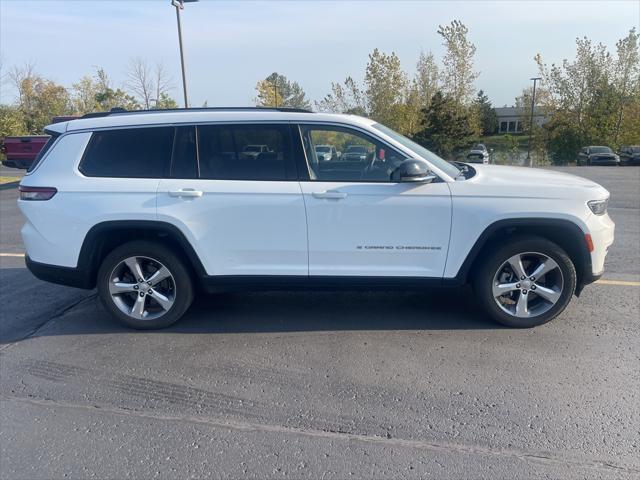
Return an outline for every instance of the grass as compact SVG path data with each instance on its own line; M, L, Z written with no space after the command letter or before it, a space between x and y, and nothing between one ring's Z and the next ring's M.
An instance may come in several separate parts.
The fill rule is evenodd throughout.
M4 185L9 183L16 182L20 180L20 177L10 176L0 176L0 185Z

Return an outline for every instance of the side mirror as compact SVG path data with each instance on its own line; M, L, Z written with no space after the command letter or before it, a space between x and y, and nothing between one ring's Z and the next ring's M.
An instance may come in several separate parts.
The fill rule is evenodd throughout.
M437 177L430 172L427 164L422 161L411 159L407 159L398 166L391 174L391 181L396 182L407 182L430 183L436 179Z

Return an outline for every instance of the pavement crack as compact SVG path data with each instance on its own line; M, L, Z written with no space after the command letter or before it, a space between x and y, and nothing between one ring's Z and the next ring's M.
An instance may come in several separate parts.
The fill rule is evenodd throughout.
M10 347L35 336L41 331L45 329L61 317L74 308L87 301L92 300L97 297L97 293L94 292L56 310L50 317L34 328L27 334L21 338L7 344L0 346L0 353Z
M484 446L412 439L402 439L394 437L358 434L335 430L310 429L269 424L187 415L173 415L154 412L93 405L86 405L32 397L23 397L0 395L2 401L21 403L51 408L60 408L80 410L168 422L188 423L208 426L214 428L223 428L238 431L300 435L318 439L351 441L427 451L510 458L528 462L535 462L543 464L586 468L603 471L613 471L640 475L640 466L632 466L617 464L603 460L554 455L540 452L531 452L510 448L504 449Z

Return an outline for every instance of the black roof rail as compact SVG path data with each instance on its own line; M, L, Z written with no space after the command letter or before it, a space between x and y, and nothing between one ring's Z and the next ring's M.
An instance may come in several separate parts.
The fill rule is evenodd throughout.
M183 112L192 111L196 112L219 111L276 111L283 112L306 113L314 113L310 110L298 108L280 107L208 107L186 108L160 109L127 110L123 108L116 107L104 112L93 112L85 114L80 118L93 118L104 117L114 115L127 114L161 113L178 112Z

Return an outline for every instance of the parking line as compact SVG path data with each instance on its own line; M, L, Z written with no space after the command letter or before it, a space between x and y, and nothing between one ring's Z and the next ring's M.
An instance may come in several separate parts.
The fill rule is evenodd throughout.
M21 258L25 256L25 254L23 253L0 253L0 257L17 257Z
M595 283L599 284L608 285L629 286L640 286L640 282L635 281L631 281L611 280L602 279L595 282Z

